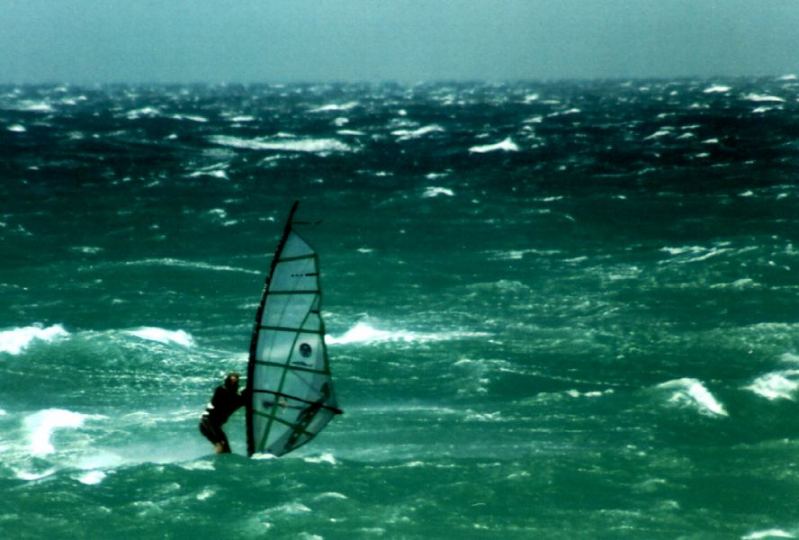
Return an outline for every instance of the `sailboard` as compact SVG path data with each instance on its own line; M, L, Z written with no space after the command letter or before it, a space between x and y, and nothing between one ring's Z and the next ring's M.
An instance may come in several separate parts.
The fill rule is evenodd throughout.
M257 312L251 342L247 372L249 393L246 405L246 426L248 455L263 453L281 456L309 442L341 411L337 405L325 342L325 329L320 310L322 298L318 254L295 230L294 216L299 204L294 202L274 256Z

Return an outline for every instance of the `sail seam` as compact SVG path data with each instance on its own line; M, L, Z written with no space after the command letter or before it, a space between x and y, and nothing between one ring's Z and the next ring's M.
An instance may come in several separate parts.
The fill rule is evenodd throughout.
M278 264L286 262L290 262L314 258L314 254L305 254L307 255L302 255L283 258L278 259Z
M322 370L292 365L260 360L255 360L255 363L262 365L287 369L309 372L324 375L330 375L330 370L326 371ZM260 389L255 391L261 391Z
M263 325L259 328L263 330L279 331L286 332L307 333L311 334L322 335L322 330L311 330L307 329L286 327L274 326L267 326Z

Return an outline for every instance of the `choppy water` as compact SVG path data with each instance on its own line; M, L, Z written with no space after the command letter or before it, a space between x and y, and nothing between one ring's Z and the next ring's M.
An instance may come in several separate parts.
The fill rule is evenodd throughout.
M790 538L799 536L799 421L796 399L799 394L799 80L789 77L762 79L483 84L232 86L0 87L0 532L3 538L228 538ZM224 371L245 368L251 326L270 257L292 200L301 199L301 218L323 221L305 234L321 252L330 355L343 414L308 446L282 459L245 459L243 413L233 416L227 428L236 455L215 457L197 429L198 417Z

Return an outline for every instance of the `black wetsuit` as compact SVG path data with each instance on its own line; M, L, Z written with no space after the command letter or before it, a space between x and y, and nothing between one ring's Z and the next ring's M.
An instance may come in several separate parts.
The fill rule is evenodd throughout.
M213 444L222 444L222 453L230 453L231 451L227 438L222 428L223 425L234 412L245 404L245 393L238 394L228 389L224 386L218 386L215 391L211 401L202 416L199 426L201 433Z

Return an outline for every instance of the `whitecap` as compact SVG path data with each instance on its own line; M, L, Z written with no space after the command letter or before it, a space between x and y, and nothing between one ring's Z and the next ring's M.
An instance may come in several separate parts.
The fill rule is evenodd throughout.
M324 453L318 456L306 457L303 460L307 463L312 463L316 464L321 463L326 463L332 465L336 465L337 461L333 455L329 453Z
M56 467L52 467L40 473L21 471L17 471L15 475L18 479L30 481L38 480L52 475L56 472Z
M682 405L690 405L696 407L700 413L713 416L727 416L728 414L724 407L708 390L698 379L690 378L682 378L676 380L668 381L657 386L659 388L674 391L668 401Z
M726 93L733 89L732 87L724 85L714 84L707 88L702 91L707 94L714 93Z
M229 178L226 171L222 169L214 169L210 170L199 170L189 174L188 177L194 178L203 176L207 176L224 180L229 180Z
M504 420L500 411L494 411L496 412L483 413L471 412L466 415L464 419L465 421L482 422L492 423L495 422L503 422Z
M204 488L201 492L197 494L195 498L200 501L206 500L211 497L217 493L213 490L208 488Z
M105 418L98 415L86 415L63 409L46 409L27 416L24 421L24 425L28 433L29 445L32 454L38 456L47 455L55 451L51 438L54 431L58 429L81 427L86 419Z
M786 99L776 96L763 94L749 93L742 98L750 101L757 102L784 103Z
M274 455L269 453L256 453L251 456L250 455L250 459L259 460L268 460L277 459L277 456Z
M247 115L242 115L238 116L235 116L230 119L230 121L238 123L242 123L255 121L257 119L253 116Z
M507 152L511 151L515 152L519 151L518 145L509 137L495 144L474 146L468 149L470 153L485 153L499 151L503 151Z
M11 132L22 133L26 132L27 130L23 125L19 124L14 124L9 126L8 126L7 130Z
M782 362L789 363L799 363L799 355L792 353L783 353L780 357L780 361Z
M261 275L261 271L252 270L224 265L215 265L202 262L188 261L170 258L165 258L161 259L145 259L137 261L129 261L124 263L125 266L166 266L190 269L246 273L256 275Z
M795 535L792 534L781 529L770 529L766 530L753 532L747 535L741 537L741 540L758 540L772 538L795 538Z
M147 106L139 109L131 110L126 113L126 117L130 120L135 120L144 117L152 118L157 116L161 114L157 108Z
M345 500L349 498L345 495L337 492L325 492L315 496L315 500L332 499Z
M97 254L104 250L103 248L95 246L73 246L68 249L71 251L84 254L91 255Z
M101 483L106 477L106 473L99 471L90 471L81 475L76 478L79 482L88 485L95 485Z
M330 104L315 108L308 111L310 113L320 113L324 112L345 111L352 110L360 104L354 101L342 104Z
M731 249L723 247L718 247L708 248L701 246L683 246L681 247L663 247L660 251L669 253L670 255L679 257L683 255L696 255L692 257L681 257L680 263L690 263L703 261L713 257L728 253Z
M566 394L574 398L586 397L591 398L601 397L607 395L615 393L613 389L608 389L601 391L598 390L594 391L581 392L575 389L566 391Z
M799 76L795 74L787 74L782 76L777 79L779 81L789 82L790 81L795 81L799 80Z
M210 137L211 142L221 145L241 149L279 151L312 153L325 154L335 152L352 152L355 150L350 146L335 139L326 138L314 139L299 139L293 140L260 138L252 139L247 139L230 136L219 135Z
M210 209L207 213L212 215L220 219L225 219L227 216L227 212L223 209L219 208Z
M47 113L54 112L53 107L49 103L41 101L23 100L20 104L18 110L26 112L30 112Z
M71 335L59 324L44 328L39 325L17 328L0 332L0 353L5 352L14 355L18 355L35 340L47 342L51 342L59 338Z
M362 136L366 135L366 133L362 131L341 129L336 132L337 134L345 136Z
M190 334L182 330L172 331L156 327L141 327L140 329L125 331L126 334L147 340L167 344L174 343L186 347L192 347L194 344L194 339Z
M660 129L652 134L644 138L643 140L649 140L656 139L671 135L673 134L673 128L669 127L665 127Z
M391 133L398 137L398 141L402 141L420 138L426 135L433 133L444 132L444 128L438 125L429 125L413 130L396 130Z
M364 344L372 344L392 342L404 342L408 343L419 342L430 342L452 340L488 336L489 334L480 332L456 331L437 333L427 333L398 330L384 330L378 329L364 322L360 322L340 336L325 335L325 342L329 345Z
M799 378L799 370L789 370L766 374L755 379L753 383L744 388L771 401L782 399L793 401L796 390L799 389L799 383L793 378Z
M172 116L173 119L180 120L185 120L200 123L207 123L208 119L204 117L196 115L189 115L177 114Z
M422 195L423 198L434 198L442 195L451 197L454 196L454 191L448 188L431 186L432 187L427 187Z
M297 502L291 502L271 508L265 511L264 514L270 515L276 513L293 515L311 512L311 509L301 503Z

